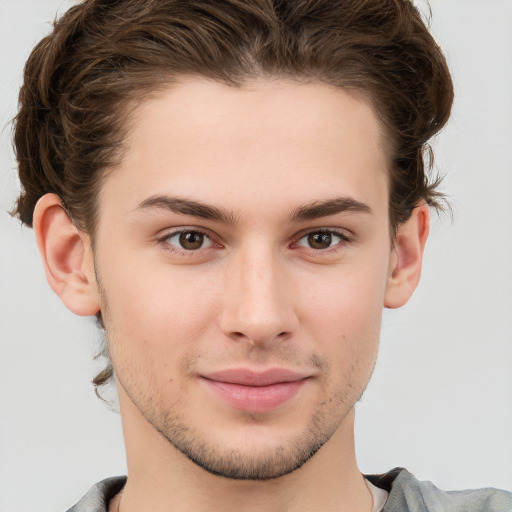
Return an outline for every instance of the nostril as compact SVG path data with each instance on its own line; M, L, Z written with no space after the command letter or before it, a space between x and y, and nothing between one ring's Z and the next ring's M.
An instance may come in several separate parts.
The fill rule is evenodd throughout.
M282 331L284 332L280 332L274 339L279 341L282 342L287 340L290 335L290 332L288 331Z
M278 334L274 336L265 337L257 336L252 337L251 335L238 331L233 331L230 336L234 340L239 341L244 340L248 340L252 344L260 343L265 342L263 343L269 342L273 340L275 341L279 339L281 341L285 339L289 336L289 331L283 331Z

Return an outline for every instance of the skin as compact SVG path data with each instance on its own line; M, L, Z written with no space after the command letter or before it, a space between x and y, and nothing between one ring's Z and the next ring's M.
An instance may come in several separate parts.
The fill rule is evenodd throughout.
M388 218L388 161L380 124L369 104L327 84L302 84L285 80L253 81L240 89L200 79L188 79L141 103L135 114L121 165L109 171L99 196L99 221L93 253L89 236L76 230L53 193L43 197L35 208L34 225L49 282L69 309L83 316L102 311L118 387L127 456L129 480L122 494L112 504L111 510L187 510L288 511L315 510L370 511L373 502L356 463L354 447L354 406L368 383L377 355L382 308L404 305L418 283L424 244L428 233L428 209L420 204L391 241ZM278 367L303 374L305 382L288 401L266 412L239 409L212 392L204 376L224 369L243 368L257 372ZM193 244L182 246L186 233Z

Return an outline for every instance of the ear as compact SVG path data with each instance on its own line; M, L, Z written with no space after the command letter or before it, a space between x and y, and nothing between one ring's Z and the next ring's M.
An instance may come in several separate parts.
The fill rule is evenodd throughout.
M62 205L60 198L55 194L47 194L40 198L35 207L33 219L33 226L39 251L42 259L48 283L69 310L78 315L87 316L95 314L100 310L95 276L92 250L89 236L79 231L69 217Z
M414 209L409 219L398 227L395 243L391 254L388 281L385 295L384 306L388 308L397 308L402 306L409 300L417 286L420 278L425 244L429 233L430 219L428 206L424 202Z

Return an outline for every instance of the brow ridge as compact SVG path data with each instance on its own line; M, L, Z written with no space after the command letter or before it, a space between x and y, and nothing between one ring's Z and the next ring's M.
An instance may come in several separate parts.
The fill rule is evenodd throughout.
M164 195L155 195L146 199L139 204L137 209L161 209L171 211L171 212L229 224L235 224L236 220L235 216L232 212L194 200ZM303 205L293 211L289 219L293 222L298 222L317 219L342 213L357 213L372 214L371 208L367 205L351 197L340 197L321 201L315 201L309 204Z
M167 210L171 212L229 224L234 224L236 220L233 213L217 207L200 202L188 199L163 195L155 195L146 199L139 204L137 209L141 210L150 209L160 209Z
M350 197L339 197L337 198L330 199L323 201L316 201L306 205L301 206L294 211L291 216L291 220L295 222L300 221L312 220L342 213L360 213L372 215L372 211L370 207L362 202Z

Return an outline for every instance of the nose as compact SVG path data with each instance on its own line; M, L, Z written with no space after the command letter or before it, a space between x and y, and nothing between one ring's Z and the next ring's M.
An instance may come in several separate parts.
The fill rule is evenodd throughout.
M246 341L254 345L260 345L288 339L296 329L298 321L293 304L293 287L292 280L283 261L270 250L264 251L250 251L237 255L229 265L229 270L225 275L223 307L220 317L221 328L225 335L236 341Z

